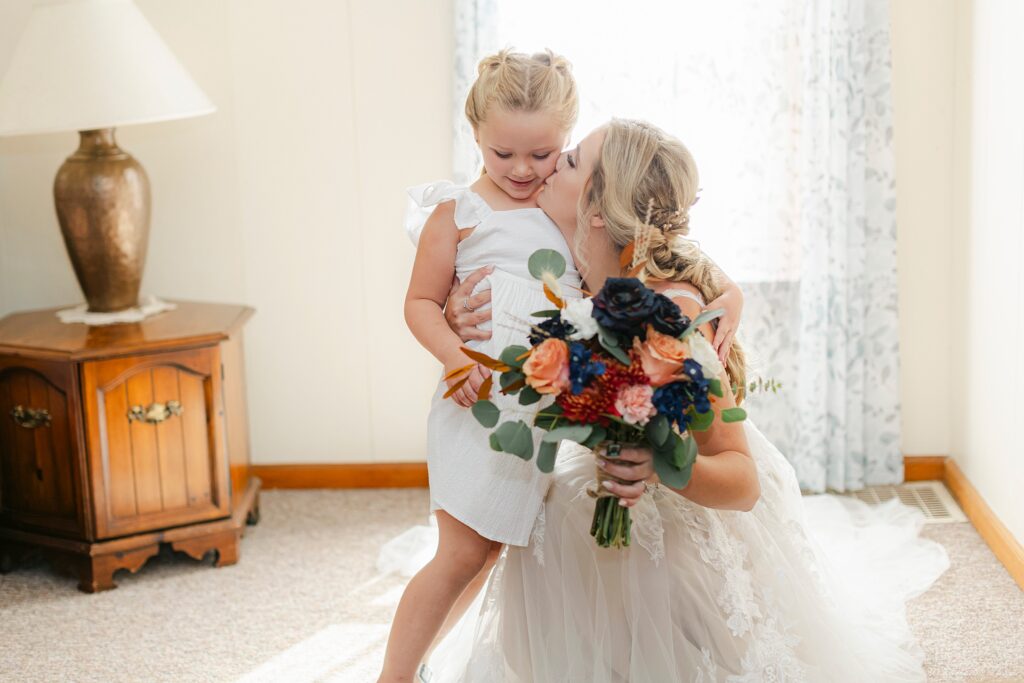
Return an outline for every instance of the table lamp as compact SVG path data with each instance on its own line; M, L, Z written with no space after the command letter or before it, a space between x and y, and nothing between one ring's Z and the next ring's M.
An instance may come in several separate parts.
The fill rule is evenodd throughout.
M0 135L7 136L78 130L81 144L59 169L53 186L58 219L72 265L91 312L113 312L136 307L147 247L150 216L150 190L147 176L141 165L115 143L114 127L192 117L213 112L215 108L131 0L52 0L36 2L0 87Z

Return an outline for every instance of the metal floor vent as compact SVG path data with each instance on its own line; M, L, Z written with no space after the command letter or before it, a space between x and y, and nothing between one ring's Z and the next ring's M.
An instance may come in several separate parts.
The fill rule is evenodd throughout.
M862 490L845 494L857 498L870 504L877 504L898 497L902 503L917 508L925 515L926 523L938 523L967 522L966 516L942 482L936 481L925 481L902 484L898 486L885 485L871 486Z

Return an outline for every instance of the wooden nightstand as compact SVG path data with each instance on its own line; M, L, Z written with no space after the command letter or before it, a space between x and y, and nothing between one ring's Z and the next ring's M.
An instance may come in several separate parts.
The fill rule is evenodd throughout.
M242 327L254 311L243 306L177 302L178 308L137 323L97 327L59 322L54 309L13 314L0 321L0 565L9 570L15 558L36 546L60 568L71 569L85 592L114 588L113 573L121 568L135 572L166 543L198 560L214 549L217 567L236 563L244 525L257 523L259 480L251 475L245 395Z

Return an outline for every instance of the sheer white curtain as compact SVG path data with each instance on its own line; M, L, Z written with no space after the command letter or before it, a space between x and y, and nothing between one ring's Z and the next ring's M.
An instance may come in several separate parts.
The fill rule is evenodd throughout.
M772 377L783 383L781 393L751 396L748 406L755 421L792 460L805 490L846 489L903 480L898 397L895 201L892 152L888 0L724 0L717 2L639 0L627 6L612 1L456 0L455 174L464 181L479 174L479 159L461 109L479 57L508 45L527 52L549 47L572 60L582 96L576 140L612 116L647 119L683 139L697 159L703 189L691 217L692 236L745 290L747 305L740 335L753 359L752 376Z

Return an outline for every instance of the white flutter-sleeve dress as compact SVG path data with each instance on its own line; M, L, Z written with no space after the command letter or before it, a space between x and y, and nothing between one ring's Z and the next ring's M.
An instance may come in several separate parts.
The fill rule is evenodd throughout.
M528 346L529 322L536 322L531 313L553 307L543 293L542 285L528 272L528 260L537 249L553 249L566 259L567 269L561 280L563 297L579 296L580 278L561 232L541 209L493 210L482 197L469 188L445 180L409 189L410 198L424 213L407 218L406 229L415 244L426 214L439 203L455 201L455 221L458 229L475 228L470 236L459 242L455 265L460 281L481 267L492 265L495 270L475 290L491 289L491 323L479 326L492 331L491 340L467 342L467 346L496 358L506 346L517 344ZM429 413L427 454L432 512L440 508L488 539L515 546L526 546L549 485L549 477L538 470L534 459L527 461L510 454L493 451L489 445L490 430L481 426L468 410L443 397L448 385L442 380L437 385ZM517 396L501 396L496 381L492 399L502 411L501 421L521 419L530 424L542 403L520 407ZM534 433L534 454L538 448L540 433Z

